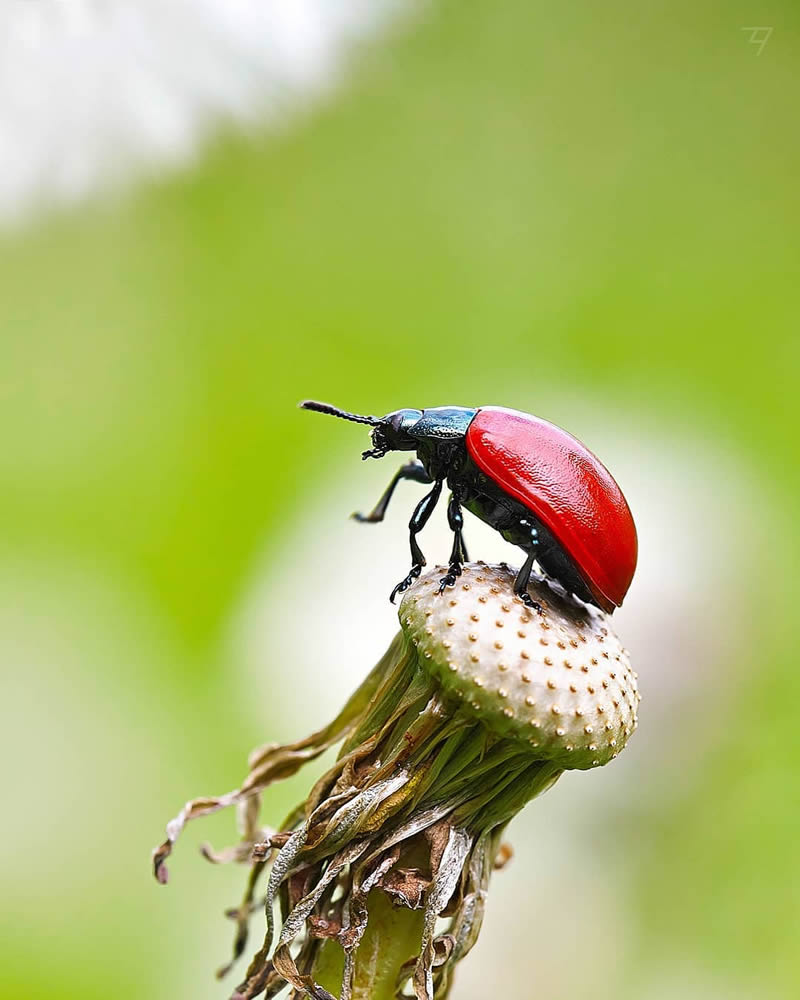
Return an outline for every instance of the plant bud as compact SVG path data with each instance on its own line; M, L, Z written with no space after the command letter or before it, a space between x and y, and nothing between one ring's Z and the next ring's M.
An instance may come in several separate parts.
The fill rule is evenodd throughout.
M585 769L604 764L619 754L636 727L639 693L628 655L614 631L609 616L559 593L544 580L533 578L528 591L543 611L528 608L513 592L514 573L506 567L480 564L466 565L458 584L439 595L439 580L445 571L438 567L419 579L405 596L400 608L401 624L418 651L422 663L443 688L458 699L463 710L476 716L492 733L525 741L538 758L550 760L565 769Z

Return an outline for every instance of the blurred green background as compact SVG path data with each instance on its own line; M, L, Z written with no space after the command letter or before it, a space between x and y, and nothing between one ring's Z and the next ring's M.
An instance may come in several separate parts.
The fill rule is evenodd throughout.
M551 997L795 997L800 991L800 823L795 716L800 690L797 656L798 221L800 12L794 3L544 4L527 0L436 2L358 53L338 94L279 133L224 136L186 172L8 233L0 245L0 480L4 778L0 990L10 997L150 998L227 996L210 974L229 946L221 909L238 898L242 872L207 868L193 853L198 839L232 840L232 816L197 825L173 862L170 889L157 888L148 871L149 850L186 797L236 786L249 748L265 739L297 737L323 718L304 719L288 662L262 662L273 693L257 700L232 661L231 629L258 570L278 586L296 541L332 495L331 532L392 472L387 465L363 479L357 432L294 409L308 395L372 414L407 405L506 403L565 422L603 455L605 424L625 427L656 465L660 440L679 441L669 475L679 496L682 468L718 454L750 484L727 539L735 572L705 565L703 588L732 595L721 615L696 618L714 634L708 655L689 665L685 699L706 738L694 754L680 717L643 766L630 745L626 808L598 814L600 849L616 856L610 902L593 915L608 940L600 960L582 969L583 938L573 938L574 966L553 970L525 901L537 890L510 873L488 922L515 941L517 996L535 995L543 970ZM682 765L673 794L646 794L654 755L668 768L674 752ZM724 517L738 487L711 465L705 486ZM338 569L301 549L315 593L335 583ZM343 614L379 616L390 634L392 614L381 593L365 606L343 600ZM487 945L465 963L462 997L481 995L471 979L492 965ZM266 799L272 821L302 792L303 779ZM552 901L569 941L579 897ZM537 852L536 825L514 838L518 856ZM741 27L774 27L760 52ZM693 511L682 510L663 529L678 534ZM658 679L643 673L639 683L657 699ZM380 560L385 531L369 537Z

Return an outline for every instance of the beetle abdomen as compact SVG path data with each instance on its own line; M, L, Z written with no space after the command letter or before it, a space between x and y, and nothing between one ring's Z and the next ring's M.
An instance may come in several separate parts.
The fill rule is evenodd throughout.
M632 516L618 484L599 460L572 435L545 420L518 411L497 407L486 407L479 410L467 429L466 444L469 455L482 472L534 514L550 531L573 561L599 606L608 611L621 604L634 574L637 558L637 536Z

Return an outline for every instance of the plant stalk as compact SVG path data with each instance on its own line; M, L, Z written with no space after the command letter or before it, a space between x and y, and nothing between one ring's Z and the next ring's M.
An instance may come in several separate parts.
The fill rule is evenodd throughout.
M369 920L362 940L355 956L355 967L351 1000L393 1000L396 996L397 982L401 967L418 952L423 929L424 911L394 906L382 890L374 889L368 897ZM327 940L322 948L314 970L314 979L336 997L340 996L343 967L343 952L335 940Z

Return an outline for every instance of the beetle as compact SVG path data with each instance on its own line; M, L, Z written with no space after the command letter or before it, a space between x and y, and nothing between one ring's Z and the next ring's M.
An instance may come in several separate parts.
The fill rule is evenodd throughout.
M527 553L516 578L513 592L528 606L543 611L527 592L534 561L569 593L610 613L621 605L633 577L637 560L637 535L631 512L618 484L598 458L571 434L544 419L516 410L494 406L472 408L456 406L398 410L379 418L351 413L325 403L306 400L299 407L371 426L372 446L361 458L380 458L392 451L414 451L417 457L400 467L370 514L353 514L354 519L368 524L382 521L398 482L408 480L433 486L414 509L409 525L412 570L392 589L391 602L419 576L426 561L416 539L438 503L445 481L451 493L446 512L454 538L447 572L440 580L439 594L455 584L467 555L463 534L463 507Z

